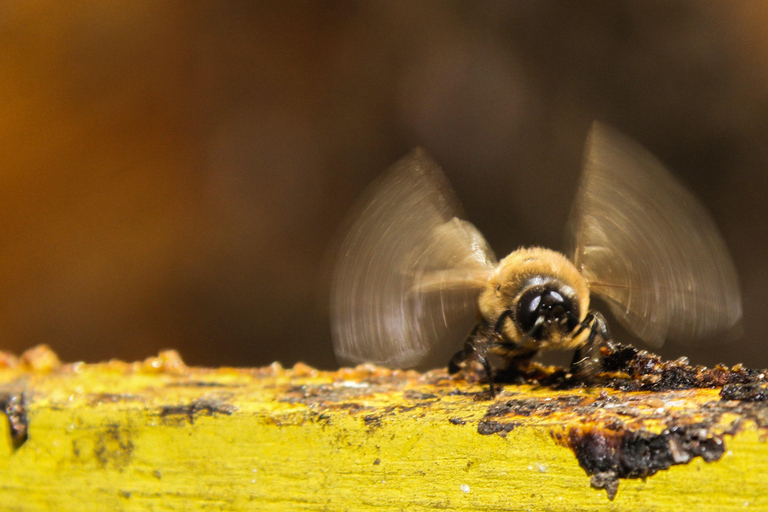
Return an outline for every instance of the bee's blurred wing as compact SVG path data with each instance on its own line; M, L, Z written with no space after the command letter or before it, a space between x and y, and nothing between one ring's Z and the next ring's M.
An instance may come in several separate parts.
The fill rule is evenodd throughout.
M457 344L467 336L476 321L478 293L494 268L495 258L482 236L470 223L455 218L461 209L447 180L435 162L422 149L416 149L393 166L362 203L341 246L334 271L331 301L332 328L337 356L344 362L370 362L395 367L416 366L437 343Z
M708 212L647 150L608 127L595 123L588 137L583 175L571 219L575 244L574 261L589 283L591 290L606 300L620 321L647 343L658 347L667 339L690 340L707 336L735 325L742 316L741 299L735 269L724 242Z

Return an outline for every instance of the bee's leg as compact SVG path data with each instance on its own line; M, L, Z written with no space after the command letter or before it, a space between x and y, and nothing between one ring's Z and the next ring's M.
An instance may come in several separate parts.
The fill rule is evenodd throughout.
M597 372L600 365L600 349L604 344L611 342L611 337L606 323L602 314L596 311L590 311L585 319L579 326L574 334L574 338L583 335L584 331L589 329L586 341L576 351L573 358L570 369L571 373L579 377L587 377L593 375Z
M487 358L488 344L485 336L478 334L483 325L477 324L465 342L463 348L452 357L449 363L448 368L450 374L454 374L459 372L467 361L471 359L477 360L482 366L486 375L489 384L491 396L495 396L496 391L493 380L493 374L491 366Z
M458 373L462 368L465 362L472 357L476 353L475 344L475 340L480 326L479 324L475 326L465 342L463 348L454 355L449 362L448 369L449 373L452 374Z
M502 334L504 323L507 319L512 318L512 312L509 308L500 315L494 326L494 330L493 331L496 336L500 338Z

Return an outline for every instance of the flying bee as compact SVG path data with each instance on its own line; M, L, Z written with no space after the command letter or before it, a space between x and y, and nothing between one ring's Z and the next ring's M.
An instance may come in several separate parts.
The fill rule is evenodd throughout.
M393 166L361 202L341 246L335 269L331 301L332 325L336 355L345 362L369 362L394 367L414 367L440 343L465 344L448 365L452 374L473 361L483 366L493 393L492 354L503 362L502 370L521 369L540 351L576 349L570 371L577 375L589 375L599 369L599 347L611 339L603 316L590 308L590 294L603 298L618 321L645 342L658 348L667 339L696 340L737 325L743 312L735 267L715 224L703 206L649 152L617 131L595 122L587 138L582 176L570 218L570 259L561 253L539 247L518 249L499 262L478 229L461 218L459 202L439 166L422 150L417 148Z

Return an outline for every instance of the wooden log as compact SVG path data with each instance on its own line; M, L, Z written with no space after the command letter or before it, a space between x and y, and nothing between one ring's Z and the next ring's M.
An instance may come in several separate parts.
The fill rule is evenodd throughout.
M768 446L765 441L768 411L763 395L765 374L740 368L707 370L689 367L684 362L664 363L637 353L624 354L623 368L600 387L577 385L556 370L542 368L524 384L508 384L491 400L486 385L448 376L442 369L422 374L363 366L329 373L300 364L285 370L277 364L259 369L187 368L173 351L140 363L62 364L43 347L18 359L6 355L0 375L0 396L9 420L0 425L0 496L5 510L432 510L687 510L708 511L768 509ZM677 380L660 376L662 371L677 372Z

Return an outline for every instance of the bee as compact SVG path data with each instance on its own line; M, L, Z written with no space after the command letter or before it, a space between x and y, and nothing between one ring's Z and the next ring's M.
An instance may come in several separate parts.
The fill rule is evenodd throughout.
M440 344L464 345L449 362L449 371L454 374L472 362L481 364L494 393L493 370L522 370L539 351L576 349L570 370L574 375L587 376L598 371L600 347L612 340L604 316L589 307L591 293L603 299L619 322L649 345L659 348L667 339L696 340L735 326L743 314L736 270L724 242L707 210L647 150L614 129L595 122L587 137L581 178L570 218L570 257L542 247L521 248L499 261L479 231L462 217L460 204L445 175L423 149L416 149L395 164L361 201L339 251L333 277L331 313L335 352L343 362L369 362L394 367L414 367ZM493 360L503 363L494 369Z

